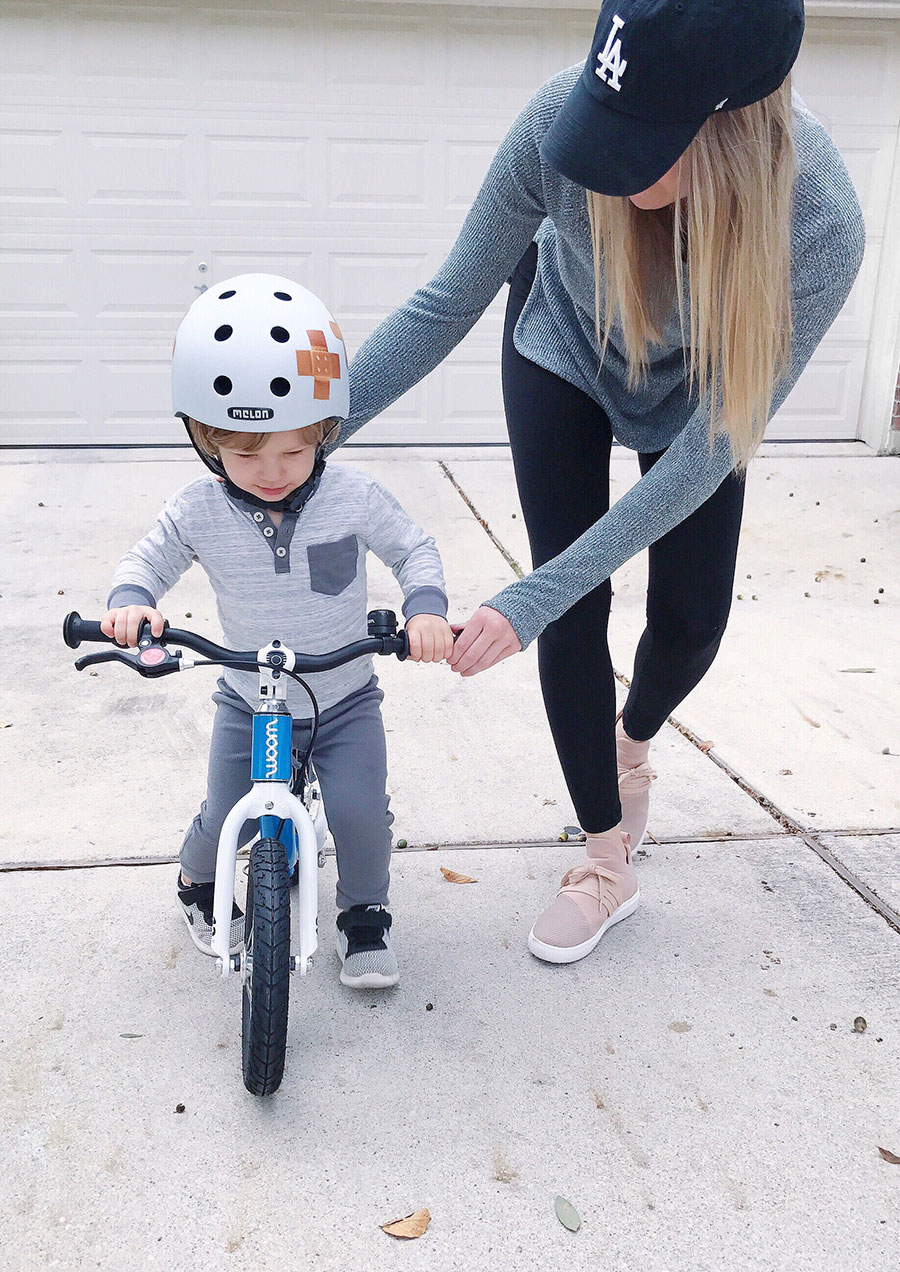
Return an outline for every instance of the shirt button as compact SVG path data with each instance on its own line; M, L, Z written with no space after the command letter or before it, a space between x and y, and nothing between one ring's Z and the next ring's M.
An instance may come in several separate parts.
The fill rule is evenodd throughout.
M253 515L254 520L258 523L264 521L264 513L260 511L256 511Z
M267 537L272 537L275 532L272 526L266 526L263 530L264 535Z
M276 548L276 556L283 558L286 554L286 549L281 546Z

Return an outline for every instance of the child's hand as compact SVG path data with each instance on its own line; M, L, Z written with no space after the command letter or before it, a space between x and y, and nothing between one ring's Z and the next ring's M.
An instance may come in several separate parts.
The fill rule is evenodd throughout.
M409 619L406 625L406 630L409 642L410 658L415 661L428 662L439 662L449 658L453 650L453 632L446 620L436 615L426 614L418 614Z
M101 630L108 636L114 638L119 646L136 647L138 642L138 629L142 620L147 617L151 623L151 634L156 637L162 636L165 619L158 609L146 606L132 605L126 607L111 609L105 614L100 623Z

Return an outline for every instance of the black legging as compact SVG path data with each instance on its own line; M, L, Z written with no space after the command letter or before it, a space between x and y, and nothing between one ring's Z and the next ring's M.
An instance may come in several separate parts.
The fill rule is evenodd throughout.
M513 346L512 334L534 278L537 250L532 244L511 279L503 339L503 393L515 473L535 568L560 553L608 510L611 426L602 408L582 391L523 357ZM720 645L730 608L744 491L744 481L732 473L699 509L650 547L646 627L636 651L634 674L623 716L624 731L635 740L648 740L707 671ZM614 733L615 687L607 637L611 590L608 580L589 593L545 629L538 642L539 671L546 711L567 785L582 827L593 834L611 828L620 820ZM640 470L645 474L663 452L639 455Z

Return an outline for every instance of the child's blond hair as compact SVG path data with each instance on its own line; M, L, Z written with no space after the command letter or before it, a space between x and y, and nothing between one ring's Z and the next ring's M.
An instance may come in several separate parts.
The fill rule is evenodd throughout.
M188 428L195 443L203 452L213 458L219 458L219 450L223 445L231 449L238 449L254 454L262 448L273 434L269 432L263 433L254 433L228 430L206 425L190 417L187 422ZM303 444L319 446L328 431L334 426L335 420L329 418L298 429Z

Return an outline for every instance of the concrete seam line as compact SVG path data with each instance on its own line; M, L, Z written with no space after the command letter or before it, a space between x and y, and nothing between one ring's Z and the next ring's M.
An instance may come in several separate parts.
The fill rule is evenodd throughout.
M136 858L99 858L0 862L0 873L41 872L153 866L178 864L179 856L154 856ZM565 842L557 838L544 840L443 842L408 846L404 849L393 849L394 857L418 853L493 851L560 848ZM803 834L773 836L754 834L721 836L683 836L664 837L655 841L655 846L675 846L679 845L751 843L775 837L786 842L792 839L804 840ZM334 849L330 847L325 849L326 857L335 857ZM249 853L239 853L238 860L246 860ZM579 842L573 835L568 842L573 844Z
M808 847L883 918L892 927L900 933L900 914L884 902L823 845L818 844L813 836L802 832L774 837L780 842L801 841ZM0 873L28 873L156 866L177 864L179 857L155 857L149 858L74 860L55 862L18 862L0 863ZM548 841L515 841L507 843L453 844L430 845L398 850L400 855L411 853L503 850L518 849L546 849L560 846L560 840ZM773 837L764 835L708 839L690 838L657 840L657 846L746 843L762 842ZM325 855L333 856L333 850Z
M445 462L441 460L437 463L444 475L451 483L493 544L516 575L519 580L524 579L524 572L518 563L496 536L455 478Z
M814 835L803 835L802 837L808 847L814 851L826 865L830 868L845 882L896 931L900 934L900 913L886 903L865 884L823 845L818 844Z
M895 836L900 835L900 827L864 829L860 828L818 828L813 832L816 836L853 837L866 838L884 836Z

